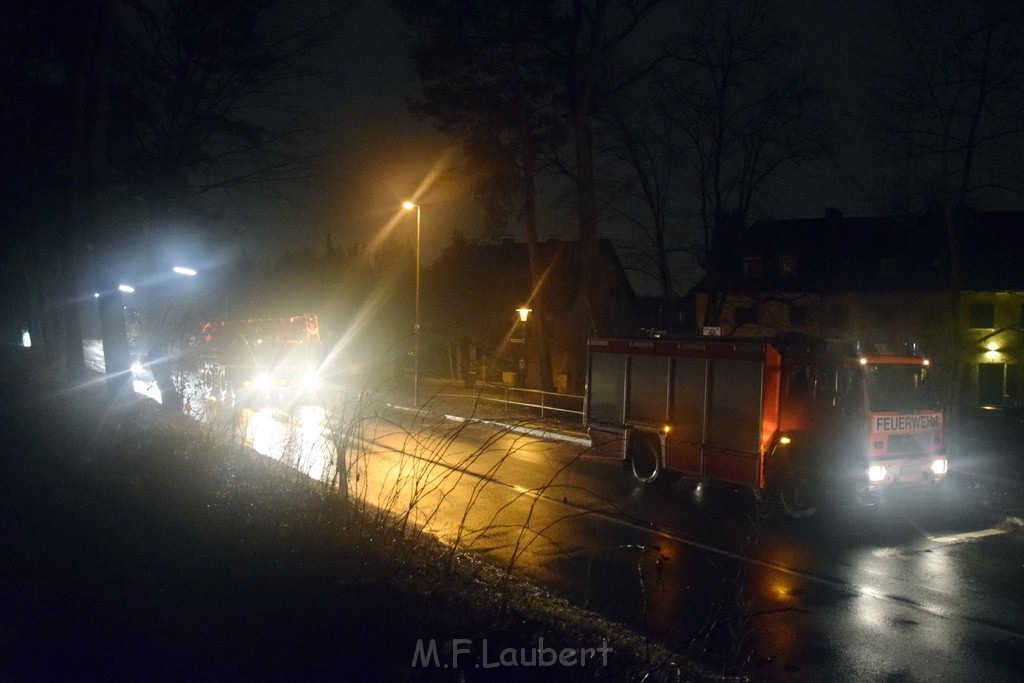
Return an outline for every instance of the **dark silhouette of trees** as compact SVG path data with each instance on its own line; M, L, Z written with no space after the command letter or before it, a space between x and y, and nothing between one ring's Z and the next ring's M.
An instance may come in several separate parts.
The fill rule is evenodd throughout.
M950 419L954 426L968 341L961 332L962 269L960 256L963 237L970 229L971 209L1009 197L1019 197L1024 189L1024 177L1019 160L1024 152L1024 125L1020 113L1024 108L1024 4L1008 1L966 3L945 1L939 2L894 2L895 42L892 52L877 54L867 108L868 118L882 146L880 157L898 172L913 210L935 212L946 239L950 288L950 358L953 371L949 389Z
M610 81L613 66L623 53L633 51L632 61L643 61L643 52L635 37L655 8L662 4L662 0L573 0L570 10L562 21L563 30L562 57L564 64L566 104L572 143L573 162L572 171L576 190L578 226L584 264L584 284L591 323L591 335L598 336L610 333L608 310L609 293L613 277L605 269L599 252L597 184L595 173L594 117L599 110L602 97L614 92L621 84Z
M694 7L659 1L576 0L571 3L516 3L514 12L501 2L484 7L468 2L396 3L406 9L406 22L426 30L418 56L427 105L417 106L454 136L488 150L491 162L500 168L500 158L522 161L546 145L521 145L538 139L536 130L515 128L516 102L542 106L528 110L558 121L567 138L544 138L575 191L577 220L584 262L584 286L593 335L609 334L607 288L614 278L603 271L598 253L598 224L602 215L625 218L642 237L633 259L656 282L666 302L677 296L674 271L687 255L704 268L713 289L720 289L723 254L766 188L801 163L827 153L826 132L813 107L819 96L806 72L794 64L792 37L778 26L768 0L708 0ZM523 90L521 61L509 56L508 45L516 45L533 59L527 99L515 99ZM700 239L685 245L683 231L691 216L699 217ZM533 183L500 185L518 193L526 207L531 205ZM713 325L721 312L722 298L716 295L704 317Z
M669 48L673 57L659 75L657 90L663 93L662 112L678 135L679 145L673 150L683 162L689 194L693 198L701 232L693 253L706 274L707 308L700 316L706 325L717 325L724 303L723 278L727 265L724 261L734 250L740 233L767 187L780 187L787 175L805 163L829 154L828 132L822 114L814 109L822 97L807 71L794 60L795 38L779 25L771 0L706 0L694 8L695 13Z
M539 248L537 204L537 177L549 166L555 150L566 138L557 107L558 84L548 46L554 41L552 3L548 0L525 2L512 0L482 4L470 2L396 2L408 24L425 30L415 52L424 96L410 107L415 114L433 120L442 132L461 142L467 162L463 173L473 178L474 191L497 225L513 217L523 224L530 257L530 273L534 288L534 300L522 303L536 308L542 389L550 390L553 386L543 290L545 267Z
M311 57L326 43L342 14L338 12L312 17L290 15L288 4L232 0L215 3L182 0L160 3L135 0L127 3L119 34L124 70L120 75L120 111L117 157L131 194L142 200L133 229L142 231L148 271L165 273L172 264L160 261L158 246L162 236L174 223L206 217L238 193L277 191L289 181L309 176L308 161L315 155L303 147L305 97L317 84L317 69ZM156 287L147 290L146 353L153 362L154 374L167 405L174 407L180 403L165 359L170 355L171 332L158 315L166 306L169 289Z
M170 271L161 254L167 237L211 243L216 227L214 217L243 190L276 191L288 181L308 178L313 154L299 144L309 125L300 122L303 98L317 85L316 50L325 45L343 15L340 9L324 15L303 14L298 4L238 0L210 3L193 0L85 0L67 4L60 2L18 3L4 11L40 29L33 36L38 46L22 40L9 58L16 63L18 87L3 105L4 115L22 128L46 120L58 132L49 144L17 161L28 168L41 168L45 153L55 157L54 171L43 185L58 198L59 213L50 212L45 234L53 239L44 248L24 248L25 258L39 265L25 270L56 273L65 314L58 334L64 338L68 372L73 378L83 368L79 316L82 291L98 290L108 374L122 385L128 381L128 354L117 276L130 267L149 278ZM167 364L170 331L164 323L171 293L152 286L136 295L144 300L146 348L168 407L180 405ZM39 198L21 210L17 219L27 226L46 214L46 204ZM41 92L58 105L47 111L35 104Z

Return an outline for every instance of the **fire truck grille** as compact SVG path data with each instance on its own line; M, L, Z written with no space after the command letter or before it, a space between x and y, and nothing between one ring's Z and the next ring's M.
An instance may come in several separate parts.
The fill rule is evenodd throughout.
M887 454L905 454L928 453L931 443L931 435L889 435L887 442Z

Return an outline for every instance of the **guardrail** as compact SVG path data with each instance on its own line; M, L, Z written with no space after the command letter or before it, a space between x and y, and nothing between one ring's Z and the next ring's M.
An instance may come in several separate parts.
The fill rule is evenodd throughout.
M504 404L506 411L512 406L532 410L538 410L541 418L553 415L564 416L577 416L582 424L583 416L584 397L579 395L567 394L531 389L512 387L502 384L489 384L478 385L477 400Z

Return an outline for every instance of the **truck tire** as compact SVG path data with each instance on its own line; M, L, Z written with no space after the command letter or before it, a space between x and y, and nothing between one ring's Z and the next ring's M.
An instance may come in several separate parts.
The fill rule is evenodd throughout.
M655 482L661 473L661 457L660 448L655 440L645 437L634 437L630 439L629 450L630 467L634 477L639 483L646 485Z
M785 512L792 518L804 518L812 516L818 511L819 503L818 495L820 491L820 485L798 465L789 465L782 475L779 488L779 497Z

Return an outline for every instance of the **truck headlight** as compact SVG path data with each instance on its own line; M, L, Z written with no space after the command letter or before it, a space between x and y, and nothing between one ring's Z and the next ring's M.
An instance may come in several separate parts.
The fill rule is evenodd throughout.
M948 463L947 459L943 458L939 458L932 461L931 466L931 471L935 474L939 475L947 473L948 469Z
M868 468L868 478L870 482L879 482L885 480L887 473L887 468L882 465L873 465Z
M255 378L254 385L255 388L260 391L267 392L271 391L273 387L273 378L268 374L261 374Z
M311 371L305 373L302 378L301 383L302 388L309 391L316 390L319 386L319 378L317 373Z

